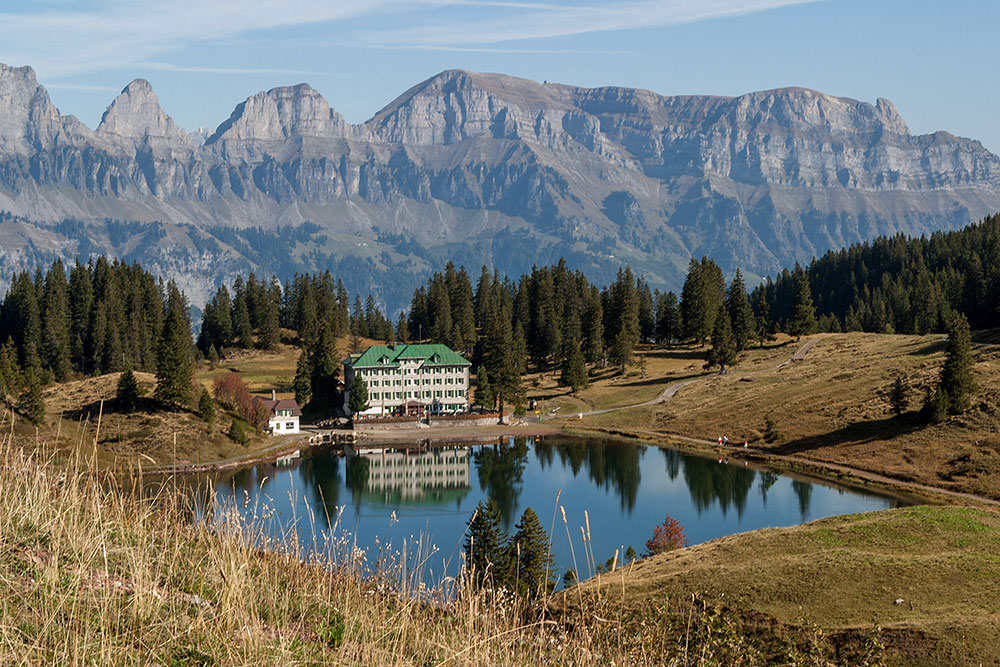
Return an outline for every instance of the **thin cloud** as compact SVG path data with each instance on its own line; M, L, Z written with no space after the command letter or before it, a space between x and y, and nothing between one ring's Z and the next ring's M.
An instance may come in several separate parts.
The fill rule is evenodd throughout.
M588 5L543 5L480 20L440 23L395 30L364 31L360 36L368 43L386 45L391 44L411 46L489 44L522 40L545 39L597 32L670 26L705 20L750 14L792 5L811 3L820 0L634 0L630 2L610 2Z
M155 5L124 0L77 0L64 8L0 14L0 62L30 64L46 77L57 78L93 71L119 69L150 60L157 55L181 50L194 43L207 42L254 31L334 21L351 18L397 4L399 0L353 0L347 3L319 0L174 0Z
M246 74L250 75L269 74L321 76L329 73L316 71L274 68L242 68L195 66L183 66L161 62L144 62L137 63L137 67L159 71L194 73L223 74Z

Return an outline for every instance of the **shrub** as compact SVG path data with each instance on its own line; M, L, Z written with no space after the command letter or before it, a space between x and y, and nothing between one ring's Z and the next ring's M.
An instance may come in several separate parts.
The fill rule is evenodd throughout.
M228 435L231 439L240 444L245 444L250 440L245 430L239 420L233 418L228 432Z
M776 423L770 413L765 415L765 426L763 435L765 442L772 443L781 439L782 435L778 428Z
M646 542L646 549L645 556L649 556L671 550L687 547L689 543L685 535L683 526L676 520L667 514L664 521L661 525L654 527L653 537Z

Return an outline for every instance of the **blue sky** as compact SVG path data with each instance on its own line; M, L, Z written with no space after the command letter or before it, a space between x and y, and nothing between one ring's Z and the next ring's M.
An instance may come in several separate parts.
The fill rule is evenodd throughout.
M915 134L943 130L979 140L1000 154L1000 129L995 110L1000 107L1000 47L994 33L1000 22L1000 3L975 0L575 0L163 0L6 0L0 10L0 63L32 66L59 108L94 127L116 93L134 77L150 79L166 111L186 130L218 126L245 97L274 86L308 82L351 122L363 122L408 87L446 68L466 68L585 86L618 85L646 88L662 94L736 94L784 86L800 86L871 102L881 96L894 102Z

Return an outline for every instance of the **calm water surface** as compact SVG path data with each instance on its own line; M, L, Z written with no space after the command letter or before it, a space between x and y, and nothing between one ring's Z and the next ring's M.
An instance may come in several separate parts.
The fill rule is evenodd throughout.
M595 558L599 563L630 546L641 553L654 528L668 513L682 523L691 544L764 527L789 526L833 515L870 511L905 505L904 500L746 466L740 461L725 461L619 441L552 436L544 438L511 439L495 445L434 447L366 452L343 456L322 452L294 462L289 466L257 465L213 480L216 501L236 502L246 516L270 514L269 532L277 536L295 523L301 543L309 549L332 533L326 517L341 517L335 531L371 553L376 544L400 548L405 537L409 549L421 539L437 548L427 563L435 573L455 573L467 523L480 500L495 498L502 511L504 524L511 534L525 506L534 508L546 530L553 524L553 552L559 573L573 566L567 535L554 500L565 508L580 568L587 574L582 560L580 528L588 511Z

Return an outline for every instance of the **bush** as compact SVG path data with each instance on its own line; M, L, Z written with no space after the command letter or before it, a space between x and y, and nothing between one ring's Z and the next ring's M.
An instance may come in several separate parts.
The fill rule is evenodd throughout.
M199 417L209 424L210 424L214 421L216 413L214 403L209 393L206 389L202 388L198 404L198 411Z
M249 441L249 437L240 421L235 418L231 420L231 424L228 433L228 435L231 439L240 444L245 444Z
M775 421L770 413L765 415L765 426L763 435L765 442L772 443L781 439L782 435L778 429Z
M645 557L671 550L687 547L689 543L684 533L684 528L678 521L667 514L663 523L654 528L653 537L646 542L646 548Z

